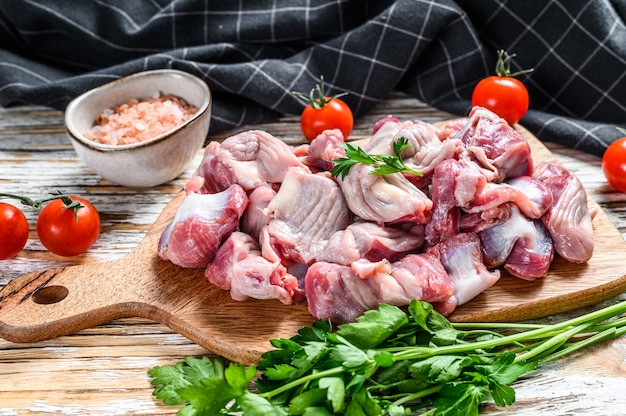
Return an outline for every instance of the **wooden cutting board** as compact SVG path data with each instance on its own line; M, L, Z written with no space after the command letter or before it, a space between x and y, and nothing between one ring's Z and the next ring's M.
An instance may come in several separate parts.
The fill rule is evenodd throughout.
M250 300L243 302L233 302L228 292L210 285L200 269L184 269L159 259L156 253L160 234L173 217L184 196L181 190L165 208L142 242L125 257L104 263L74 266L27 274L10 282L0 293L0 337L13 342L34 342L67 334L125 317L143 317L165 324L175 331L213 352L233 361L249 364L255 363L261 354L271 348L269 339L293 336L300 327L311 324L314 320L307 310L306 305L286 306L277 301ZM455 321L514 321L541 317L596 303L613 297L626 290L626 243L619 232L595 202L590 200L591 208L599 210L593 222L596 246L593 257L584 265L570 264L556 257L548 277L531 282L511 277L505 273L497 284L454 312L450 318ZM552 159L550 151L526 130L519 128L532 147L535 162Z

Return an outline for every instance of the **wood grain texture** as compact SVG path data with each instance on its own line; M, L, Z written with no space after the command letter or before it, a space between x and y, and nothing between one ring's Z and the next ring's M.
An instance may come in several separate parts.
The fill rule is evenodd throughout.
M147 372L152 366L174 364L185 356L215 355L166 325L144 318L121 318L63 336L38 342L16 343L0 339L0 415L70 414L78 415L174 415L178 408L165 406L154 399ZM32 225L28 245L15 259L0 262L0 286L31 272L118 260L124 257L140 243L165 207L177 194L201 156L176 180L162 186L148 189L130 189L113 185L101 179L79 161L65 136L61 113L46 108L26 106L0 109L0 188L3 192L24 193L33 198L56 188L86 196L96 204L101 213L103 232L97 244L83 256L64 258L51 255L38 242ZM623 416L626 405L626 338L621 338L544 366L516 383L517 402L507 409L499 409L488 402L480 413L498 415L558 415ZM545 143L552 153L580 178L587 190L622 236L626 236L626 195L615 191L607 185L602 175L599 158L551 143ZM392 113L402 119L414 118L434 122L452 117L400 93L394 93L373 111L356 122L353 138L367 138L374 121ZM294 145L301 139L296 117L285 117L275 123L245 127L241 129L261 128L274 133ZM606 301L563 313L533 320L542 323L561 321L626 299L623 293ZM37 213L28 210L27 215L32 224ZM229 132L214 139L225 138Z

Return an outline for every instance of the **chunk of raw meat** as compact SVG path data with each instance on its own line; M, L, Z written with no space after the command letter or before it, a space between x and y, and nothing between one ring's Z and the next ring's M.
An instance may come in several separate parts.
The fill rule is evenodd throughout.
M293 152L290 146L265 131L255 130L250 130L227 138L222 142L211 141L207 146L202 160L194 175L201 176L206 179L203 193L212 193L219 192L236 183L246 191L250 191L265 183L276 184L281 183L289 167L298 167L309 170Z
M387 117L377 123L377 131L363 147L366 152L378 154L394 155L393 144L401 138L405 139L409 145L400 155L407 166L423 175L421 176L410 173L403 173L407 178L419 188L427 186L435 168L441 161L451 158L457 158L464 148L463 142L459 139L451 138L445 141L441 141L435 128L430 124L419 120L401 121L397 119Z
M164 260L168 260L182 267L193 268L206 267L213 259L224 238L236 228L240 218L247 205L248 199L244 190L238 185L231 185L227 190L213 194L204 194L191 192L186 195L178 208L174 218L161 234L158 249L158 255Z
M309 267L305 280L305 291L310 313L315 317L321 319L328 319L338 323L353 321L366 310L376 308L381 302L399 306L408 305L413 298L431 302L444 301L452 296L453 288L444 268L436 255L426 254L408 254L403 260L391 264L387 261L375 262L360 260L349 266L325 262L317 262Z
M457 118L445 122L442 126L437 129L437 134L441 141L445 141L457 135L457 133L465 128L467 124L467 120L464 118Z
M558 162L549 162L538 166L534 176L550 190L553 196L553 203L549 210L541 219L547 228L554 242L556 252L567 261L574 263L584 263L591 258L594 248L592 218L588 204L588 196L579 179L571 174Z
M231 298L237 301L243 301L250 298L257 299L276 299L287 305L301 302L304 298L303 292L299 287L297 278L288 273L286 268L279 262L272 262L262 257L258 241L245 233L234 231L219 249L214 259L205 270L205 275L210 282L225 290L230 290Z
M513 203L520 209L525 216L536 219L541 217L549 208L552 204L552 194L542 183L528 176L520 176L503 183L487 183L483 189L473 197L474 198L463 206L464 210L469 213L476 213L492 209L506 203Z
M491 111L481 107L473 107L470 112L466 126L454 136L461 139L466 147L464 157L474 160L484 168L491 182L501 182L507 179L519 176L530 176L533 171L533 165L530 146L525 139L504 120Z
M425 252L417 254L410 254L393 264L392 275L408 293L409 297L429 302L439 302L450 298L454 293L454 287L450 278L445 268L438 257L432 253Z
M330 171L335 164L333 160L346 157L345 151L341 146L344 142L344 137L340 129L336 129L324 131L314 139L311 142L308 148L308 153L305 162L313 171Z
M269 223L271 219L266 210L267 207L276 194L276 191L269 185L263 184L252 191L249 195L249 200L248 205L241 218L241 223L240 225L241 231L248 233L256 239L259 239L262 229Z
M479 233L497 225L501 224L510 218L511 214L511 208L512 204L506 203L490 209L475 213L469 214L465 214L460 217L459 226L461 232L470 232Z
M457 307L466 303L482 292L495 284L500 278L500 272L497 270L490 272L483 262L480 241L477 235L473 233L463 233L449 237L427 251L438 256L450 279L455 293L446 300L439 302L434 302L433 306L442 314L448 315Z
M540 220L528 218L522 214L517 206L511 206L509 219L501 224L488 229L480 233L485 264L489 267L497 267L502 266L514 276L527 280L534 280L547 275L554 255L554 244L546 228Z
M345 199L336 181L330 177L328 173L320 173L314 174L299 168L292 168L287 173L281 186L276 195L268 204L267 212L271 219L266 228L267 232L264 247L271 247L280 258L290 259L302 264L308 264L312 263L325 246L328 240L334 233L347 227L353 220ZM265 257L272 258L264 249L263 253Z
M337 178L350 209L354 214L363 219L381 224L386 223L412 222L419 224L425 224L431 216L432 202L428 196L414 185L401 173L382 175L371 174L373 167L365 164L355 164L344 178Z
M398 227L385 226L370 222L359 221L349 225L346 229L335 232L330 238L323 251L318 255L316 260L346 265L350 265L361 259L365 259L374 262L385 259L392 262L398 260L405 255L420 248L424 241L423 226L416 226L409 230Z
M312 316L318 319L329 319L334 322L340 323L353 321L365 311L379 304L375 294L365 280L360 279L350 267L326 262L316 262L309 267L305 279L305 292L308 309Z
M432 181L432 192L431 196L433 203L432 215L425 229L426 239L429 246L435 245L447 237L459 233L459 223L461 212L455 197L456 183L456 179L462 168L461 163L453 159L447 159L440 163L435 170Z

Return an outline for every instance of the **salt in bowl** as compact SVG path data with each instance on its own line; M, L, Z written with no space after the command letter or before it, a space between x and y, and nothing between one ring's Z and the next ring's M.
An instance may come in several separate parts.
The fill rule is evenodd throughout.
M211 104L211 93L206 83L197 77L182 71L165 69L136 73L90 90L72 100L65 110L65 126L74 149L85 164L103 178L120 185L130 187L149 187L159 185L174 179L180 175L202 147L207 137L210 122ZM132 99L140 99L170 94L181 98L189 104L197 107L197 111L186 121L174 129L147 140L129 144L104 144L88 139L84 133L92 128L97 116L107 110L128 102Z

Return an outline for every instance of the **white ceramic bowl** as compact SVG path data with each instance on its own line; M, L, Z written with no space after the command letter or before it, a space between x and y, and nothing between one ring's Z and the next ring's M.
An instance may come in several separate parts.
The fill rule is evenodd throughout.
M131 187L149 187L165 183L179 176L202 147L207 137L210 122L211 104L211 95L208 87L204 81L186 72L175 70L154 70L134 74L90 90L71 101L65 112L65 126L75 150L84 163L102 177L116 184ZM175 129L148 140L132 144L118 145L103 144L87 139L83 134L92 128L96 117L107 109L126 103L130 100L152 97L160 94L172 94L184 99L188 103L198 108L197 112L184 123Z

